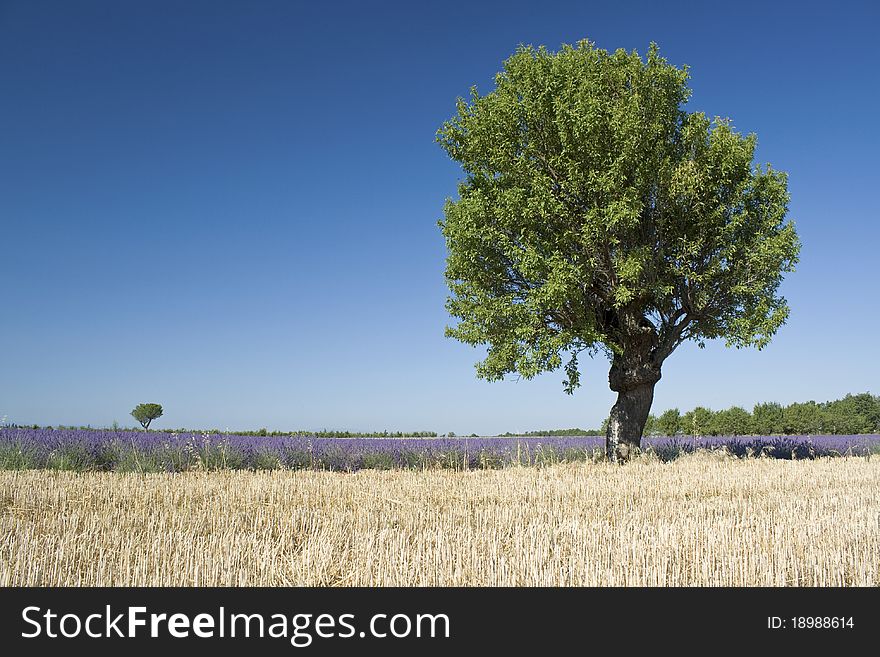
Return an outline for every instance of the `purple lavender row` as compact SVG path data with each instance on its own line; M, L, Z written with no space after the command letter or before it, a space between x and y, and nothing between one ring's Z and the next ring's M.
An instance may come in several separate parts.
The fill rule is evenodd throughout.
M240 469L307 468L352 471L367 468L487 468L518 464L529 465L596 458L604 450L604 437L598 436L440 438L318 438L303 436L274 436L262 437L220 434L145 432L101 430L1 428L0 433L0 469L49 468L79 470L172 471L199 469ZM880 451L880 435L819 435L815 436L772 436L646 437L642 445L666 461L697 449L725 449L738 456L763 455L785 459L843 455L863 455Z

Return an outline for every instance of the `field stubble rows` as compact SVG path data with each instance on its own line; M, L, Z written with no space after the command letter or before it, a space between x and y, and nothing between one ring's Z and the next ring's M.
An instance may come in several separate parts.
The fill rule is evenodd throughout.
M349 474L309 471L227 471L166 474L76 473L53 471L0 471L0 585L308 585L504 586L509 585L742 585L880 586L880 459L862 457L792 461L732 458L717 454L695 454L667 464L645 459L619 468L606 463L561 464L543 468L511 467L498 470L363 471Z

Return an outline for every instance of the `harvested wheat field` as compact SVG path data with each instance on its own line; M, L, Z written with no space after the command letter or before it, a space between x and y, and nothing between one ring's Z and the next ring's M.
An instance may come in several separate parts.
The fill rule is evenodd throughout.
M647 459L619 467L603 463L566 464L542 468L515 467L477 471L361 471L353 474L307 471L233 471L169 474L69 473L53 471L8 471L0 473L0 580L3 585L566 585L795 585L880 585L880 459L830 458L807 461L745 459L699 454L665 464Z

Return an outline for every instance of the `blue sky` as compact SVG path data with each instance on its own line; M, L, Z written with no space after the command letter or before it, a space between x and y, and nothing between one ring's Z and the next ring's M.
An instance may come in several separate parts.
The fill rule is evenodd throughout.
M128 413L140 401L157 401L167 410L156 426L434 431L483 434L555 427L598 426L613 402L604 358L582 362L583 388L567 397L559 371L535 379L489 383L475 379L473 365L482 352L445 338L444 244L437 225L445 198L454 195L461 172L434 142L434 133L472 84L486 93L503 60L521 43L557 47L587 37L606 49L644 50L653 39L671 63L691 66L693 94L689 109L730 117L739 131L758 133L758 159L790 173L791 213L803 242L800 265L782 286L792 310L789 322L763 352L684 345L666 362L654 409L832 398L865 390L879 393L878 241L877 29L880 13L874 3L432 2L153 2L0 0L0 415L23 424L134 424Z

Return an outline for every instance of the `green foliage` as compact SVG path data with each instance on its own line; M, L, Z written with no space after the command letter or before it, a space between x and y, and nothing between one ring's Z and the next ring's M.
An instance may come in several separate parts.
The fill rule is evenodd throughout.
M702 436L710 433L713 425L714 414L711 410L703 407L698 407L686 413L681 419L683 430L687 435L698 436Z
M823 410L826 429L831 433L844 434L862 433L880 430L880 398L864 393L859 395L847 395L842 399L825 404Z
M736 436L747 435L752 433L752 418L750 413L742 407L734 406L729 409L716 412L713 417L710 431L713 435Z
M683 430L682 419L678 408L665 410L657 419L656 424L657 431L662 435L669 436L674 436Z
M474 87L468 100L458 99L456 115L439 129L436 140L466 173L456 200L447 200L441 227L448 250L446 277L451 293L446 308L460 323L447 328L447 335L470 345L487 345L486 359L477 364L478 376L493 381L515 371L526 378L564 366L567 393L580 384L577 360L579 352L622 354L637 332L649 328L657 342L651 356L658 366L682 341L722 338L731 346L765 346L788 316L787 302L777 294L783 273L793 270L800 246L792 223L785 221L788 199L786 174L753 164L756 137L739 135L728 120L683 111L689 98L688 71L668 64L652 43L645 59L621 49L611 54L584 40L557 53L521 46L495 77L495 89L482 96Z
M760 435L771 435L783 433L783 411L781 405L772 401L771 403L763 403L755 405L752 413L755 432Z
M866 392L855 395L848 394L841 399L822 403L811 401L783 406L774 402L755 404L752 414L738 406L715 412L699 407L680 418L678 409L667 410L656 419L655 427L660 435L674 435L680 431L686 434L694 434L694 423L698 427L697 435L708 433L714 435L803 435L826 434L848 435L880 432L880 397Z
M825 424L825 419L821 408L813 400L805 403L794 403L784 408L782 416L782 428L784 433L789 434L816 434L822 432Z
M701 435L723 435L732 436L784 434L791 435L880 433L880 396L873 396L869 392L856 395L849 394L841 399L818 404L813 401L783 406L777 403L762 403L755 406L755 415L738 405L717 412L700 406L682 415L678 408L668 409L658 416L650 415L645 427L645 434L672 436L679 434L692 435ZM606 434L608 418L604 418L600 429L569 428L565 429L548 429L498 434L505 437L524 436L590 436ZM368 434L350 434L346 432L324 432L323 437L352 437L356 435L377 437L437 436L431 432ZM244 435L258 432L235 432Z
M131 415L142 425L145 430L149 427L151 421L163 416L163 410L161 405L156 403L143 403L138 405L132 410Z

